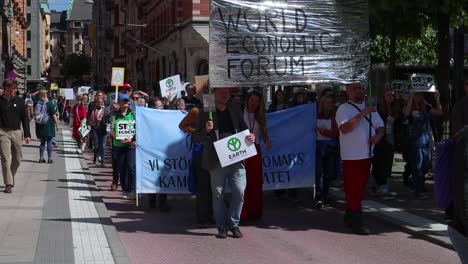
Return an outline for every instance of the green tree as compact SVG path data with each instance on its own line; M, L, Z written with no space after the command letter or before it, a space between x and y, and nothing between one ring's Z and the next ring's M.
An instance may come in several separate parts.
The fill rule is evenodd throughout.
M88 56L82 53L73 53L66 56L64 62L64 74L66 78L72 78L74 82L79 82L82 80L82 76L85 74L90 73L91 69L91 58Z

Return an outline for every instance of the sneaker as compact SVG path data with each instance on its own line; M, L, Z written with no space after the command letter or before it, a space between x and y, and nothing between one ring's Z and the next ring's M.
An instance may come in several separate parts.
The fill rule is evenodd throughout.
M217 233L216 238L222 239L226 239L228 235L227 232L226 228L222 227L221 227L219 228L218 229L218 235Z
M52 159L49 159L47 163L49 164L53 164L54 163Z
M379 190L381 194L386 195L389 193L389 188L388 184L384 184L380 186L379 185Z
M128 199L128 193L124 191L122 193L122 198L124 199Z
M99 162L103 163L103 161L101 157L99 155L98 160Z
M229 231L232 232L234 238L242 238L243 236L243 235L240 230L238 226L235 226L231 228L230 227Z
M317 201L316 204L316 208L319 209L323 208L324 207L324 203L321 201Z
M127 194L128 198L128 199L132 200L136 200L136 193L135 192L131 192Z
M46 160L44 159L39 159L39 163L46 163Z

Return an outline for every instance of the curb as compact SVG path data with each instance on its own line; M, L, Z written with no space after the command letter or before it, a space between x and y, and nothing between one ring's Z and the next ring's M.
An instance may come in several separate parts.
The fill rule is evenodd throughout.
M93 201L100 219L105 234L110 248L115 262L117 264L130 264L131 262L128 256L125 248L120 238L117 230L113 224L110 214L106 207L101 195L100 191L94 190L91 187L89 190L92 196ZM80 161L83 171L89 172L84 174L86 179L93 183L94 186L97 186L85 158L85 154L79 154L83 157Z
M378 218L386 223L395 227L406 233L407 233L424 240L437 245L451 250L455 250L448 235L447 225L433 222L424 218L407 213L404 209L387 207L383 208L389 213L384 214L382 208L378 208L371 204L380 204L372 200L363 200L363 211L373 217ZM410 215L414 216L419 220L425 220L426 223L432 223L446 229L441 231L433 231L423 227L408 224L408 222L401 219L401 217L390 216L387 214L392 212L398 212L404 215ZM344 192L338 188L331 187L329 193L330 197L332 198L334 207L344 210L345 208Z

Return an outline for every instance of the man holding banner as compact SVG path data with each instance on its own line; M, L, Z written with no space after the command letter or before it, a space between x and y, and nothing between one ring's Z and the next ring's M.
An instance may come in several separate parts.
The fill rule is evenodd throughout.
M343 164L344 188L345 192L346 204L345 224L352 229L354 233L362 235L369 235L371 231L362 223L362 201L366 187L370 172L373 147L381 140L385 133L383 121L378 113L374 112L374 108L365 104L365 92L359 83L354 83L347 87L349 102L341 105L338 109L336 115L336 121L340 131L340 140L341 156Z
M230 92L228 88L216 88L214 94L215 94L216 112L211 114L200 110L197 128L193 135L193 140L204 143L204 149L202 155L202 167L210 172L211 178L211 185L213 196L213 208L216 224L218 231L217 238L227 238L227 232L231 231L236 239L243 236L238 227L244 199L244 193L246 185L246 172L243 162L238 162L222 168L214 146L215 141L225 138L248 128L244 121L243 115L241 110L238 106L228 103L230 96ZM232 195L230 206L228 213L224 200L224 187L227 179ZM255 137L252 133L245 137L251 143L255 143Z

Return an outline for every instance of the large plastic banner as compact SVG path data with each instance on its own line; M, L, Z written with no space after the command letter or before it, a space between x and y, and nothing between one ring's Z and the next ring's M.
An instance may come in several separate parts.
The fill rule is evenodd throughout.
M179 111L173 110L158 110L138 107L136 113L136 139L138 144L136 162L136 188L138 193L188 193L188 178L192 155L189 148L190 142L187 137L177 126L185 115ZM312 187L315 183L315 146L316 134L315 130L316 110L315 103L302 106L275 113L268 114L268 127L269 135L273 143L273 147L270 152L262 146L264 174L264 190Z
M370 64L369 47L368 0L362 0L232 0L212 0L210 9L209 78L212 87L249 87L254 86L332 82L346 83L362 81L367 79Z

